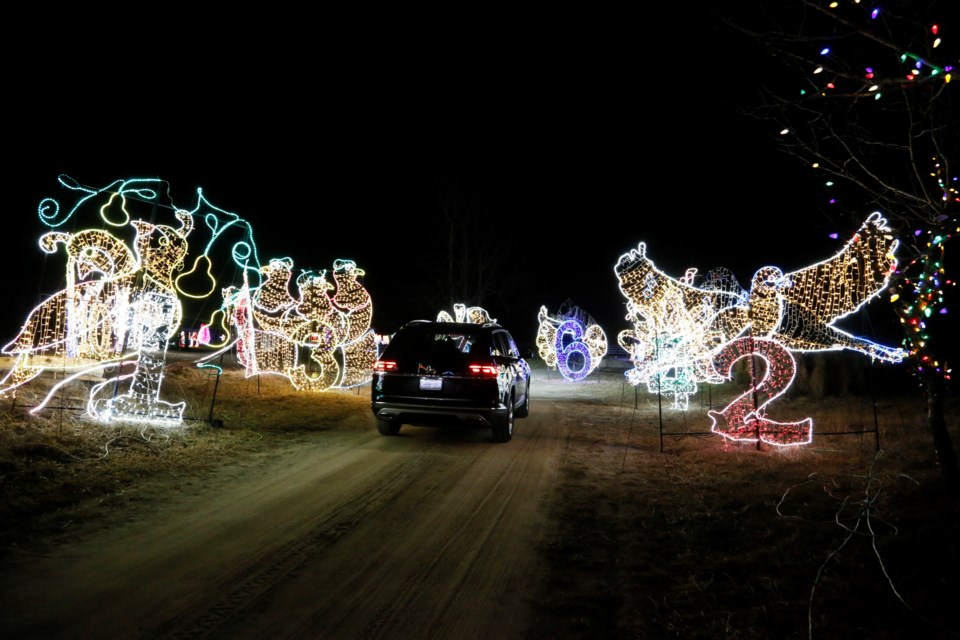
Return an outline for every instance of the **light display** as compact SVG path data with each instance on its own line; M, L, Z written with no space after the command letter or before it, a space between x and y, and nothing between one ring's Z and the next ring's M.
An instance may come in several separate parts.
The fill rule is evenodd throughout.
M180 303L176 296L158 291L144 291L133 304L133 334L141 338L133 371L95 385L91 390L87 407L88 413L104 422L116 420L144 422L163 424L180 424L186 402L173 403L167 402L159 397L165 362L165 355L171 332L169 327L176 327L179 323ZM126 391L118 394L117 390L121 383L127 386Z
M708 275L704 287L694 286L695 269L689 269L681 279L675 279L660 271L647 256L645 243L640 243L637 249L621 255L615 267L620 289L627 299L628 320L633 323L635 329L620 331L617 341L630 355L634 367L625 373L631 385L645 384L652 393L660 392L672 397L674 409L687 409L689 396L697 391L699 383L722 381L712 366L712 353L745 331L749 324L749 311L746 293L741 289L729 271L722 269Z
M564 378L573 381L581 380L595 370L607 352L608 345L605 332L588 313L573 305L567 300L556 314L550 314L545 306L541 306L538 316L539 324L536 341L539 354L549 368L558 368Z
M458 322L464 322L480 324L489 323L495 323L496 319L491 317L488 311L482 307L476 306L467 307L464 303L454 303L454 316L442 310L438 314L437 321Z
M44 300L31 311L16 338L4 347L3 352L15 356L15 364L0 383L0 394L11 394L50 367L69 372L30 412L40 412L63 385L112 364L133 366L133 371L95 386L89 394L88 412L102 421L123 420L179 423L184 405L164 402L159 397L159 384L168 337L179 327L182 312L173 283L173 272L181 266L188 247L187 236L194 227L191 212L176 210L177 227L131 219L128 199L156 201L158 180L117 181L98 191L81 187L61 176L62 185L85 194L76 207L60 220L56 201L45 199L40 206L40 219L50 227L61 226L81 205L97 195L105 198L99 210L100 219L118 232L133 230L132 250L116 233L101 229L87 229L74 233L52 231L41 236L40 249L54 254L61 245L66 251L65 288ZM120 383L129 381L129 388L120 393Z
M782 393L793 379L796 366L791 352L852 350L884 362L900 362L908 354L902 349L882 345L839 329L835 324L881 294L897 266L895 252L898 244L880 213L872 213L839 253L824 261L787 274L775 267L763 267L755 273L749 293L744 291L726 268L710 272L702 286L694 286L695 269L688 269L684 276L676 280L659 271L647 256L644 243L620 257L614 268L634 328L618 334L618 342L630 355L634 368L625 373L632 385L646 383L649 391L672 395L674 409L687 409L689 395L696 392L699 383L718 383L729 377L733 362L745 355L742 340L749 333L752 345L761 345L754 353L766 362L767 375L754 390ZM743 395L722 411L711 413L715 431L730 439L759 440L779 445L809 443L813 422L775 423L766 421L763 410L775 396L770 397L762 406L746 407L750 393Z
M804 37L784 39L780 59L791 72L783 86L796 85L781 96L775 115L785 151L792 156L805 158L825 187L826 205L835 206L845 197L860 199L896 212L903 224L921 226L902 233L900 256L907 256L891 281L891 300L906 332L902 344L909 354L913 371L927 391L937 395L942 382L952 377L939 341L951 328L937 321L948 312L949 290L957 281L947 276L944 252L946 243L958 233L959 177L950 156L954 150L955 112L940 96L950 95L956 74L957 52L948 35L953 20L939 22L934 15L957 3L904 3L892 11L867 2L832 3L818 13L828 21L804 29ZM821 48L816 59L813 47Z
M247 281L239 288L231 286L224 289L224 315L236 330L236 351L247 377L259 374L275 374L287 377L295 389L313 392L359 385L369 381L377 352L376 335L370 327L372 319L372 300L360 281L365 274L352 260L335 260L332 274L333 282L327 279L327 272L303 271L295 280L298 296L292 296L289 288L293 273L293 260L279 257L261 268L262 286L251 288ZM205 361L215 357L218 352L208 356Z
M790 386L796 374L796 363L791 353L778 341L766 338L741 337L727 344L717 353L714 362L721 376L730 379L735 362L743 358L758 357L765 362L763 378L720 411L709 410L708 415L712 423L711 431L731 440L751 442L761 441L778 446L786 446L808 444L812 441L813 423L811 418L786 423L769 420L765 415L767 406Z
M160 398L167 345L181 325L183 311L178 295L203 299L219 288L214 275L214 247L239 231L240 237L229 246L231 260L241 270L243 285L221 289L226 301L196 336L200 343L224 350L236 344L247 373L277 373L288 376L296 388L315 391L366 383L376 356L376 336L370 328L372 312L371 298L360 282L364 272L351 260L336 260L330 283L325 272L301 274L296 281L299 297L289 295L292 261L280 258L261 268L250 225L236 215L213 206L198 188L196 206L191 210L175 208L160 199L166 183L158 179L118 180L101 189L86 188L66 176L59 176L59 183L77 196L77 205L63 213L56 199L43 199L38 210L42 223L55 229L92 204L106 229L92 228L76 232L52 231L41 236L40 249L53 254L64 246L67 257L65 289L47 298L30 313L18 336L2 350L16 358L13 366L0 383L0 395L12 394L50 367L67 373L31 411L40 412L63 385L113 366L121 373L91 387L86 412L100 421L141 421L168 425L181 423L185 402L168 402ZM169 226L136 219L134 211L146 203L155 212L173 210L178 226ZM209 239L184 272L189 246L186 238L198 225L209 233ZM238 339L231 344L227 322L237 329ZM211 366L208 358L198 366Z
M903 343L916 365L916 374L933 373L942 376L944 380L951 380L952 374L945 360L937 359L933 351L934 336L930 329L931 322L949 314L947 289L956 286L956 280L947 277L944 255L947 242L960 235L960 223L957 219L944 216L934 229L914 231L913 239L916 258L898 267L895 291L891 295L890 300L895 306L905 333ZM956 187L944 187L942 163L936 163L938 181L943 191L943 200L955 203L960 202Z
M777 267L764 267L754 274L749 299L751 327L754 336L771 338L781 342L787 349L798 352L848 349L859 352L871 358L893 363L902 361L907 354L903 349L881 345L838 329L834 324L861 308L885 289L897 266L895 252L898 245L880 214L873 212L842 250L829 259L797 271L784 274Z

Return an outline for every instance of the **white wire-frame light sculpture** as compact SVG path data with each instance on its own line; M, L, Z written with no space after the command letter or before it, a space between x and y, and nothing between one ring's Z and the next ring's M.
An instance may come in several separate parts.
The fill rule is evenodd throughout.
M726 269L712 271L702 286L694 286L695 269L689 269L681 279L673 279L657 269L646 253L645 243L619 257L614 269L621 291L627 299L628 318L635 328L619 332L618 342L630 355L634 367L625 374L632 384L646 383L649 391L673 394L675 409L687 409L689 395L696 392L698 383L715 383L731 378L733 362L747 356L746 343L755 348L751 353L767 362L765 377L756 387L772 397L748 410L744 395L719 412L711 412L712 431L731 439L753 441L759 439L775 445L808 444L812 439L812 419L783 424L765 420L765 408L791 384L797 367L791 352L851 350L883 362L898 363L908 354L902 349L886 346L839 329L835 323L858 310L885 290L897 265L895 254L898 243L880 213L872 213L840 251L826 260L788 274L775 267L763 267L754 274L749 292L744 291Z
M485 308L478 306L468 306L462 303L453 304L454 314L452 315L442 309L438 314L437 321L445 322L462 322L480 324L491 323L495 323L496 321Z
M224 314L234 328L237 355L247 377L260 374L274 374L287 377L295 389L312 392L352 387L368 382L372 375L372 366L377 354L376 333L370 328L373 310L371 297L360 281L366 273L351 260L336 259L332 272L333 283L327 279L327 271L303 271L295 280L298 296L291 295L290 284L293 273L293 261L289 258L276 258L260 269L263 284L252 288L247 281L240 287L228 287L223 290ZM205 357L209 362L219 351Z
M580 381L594 371L600 364L608 349L606 333L590 314L567 300L556 313L550 314L545 306L541 306L538 315L538 330L536 340L539 355L548 367L558 369L564 378L571 381Z
M41 236L40 248L47 253L55 253L61 245L66 250L65 287L32 309L17 336L2 349L16 361L0 383L0 395L12 394L51 367L68 373L53 386L30 412L35 414L44 408L64 385L115 364L120 374L92 387L88 396L87 411L94 418L106 422L118 420L172 425L181 423L184 404L160 400L160 389L167 342L180 325L182 313L172 276L181 266L188 249L187 237L194 228L192 213L181 209L175 210L176 227L131 219L129 200L158 201L162 181L151 179L118 180L102 189L92 191L61 175L61 185L81 195L78 204L62 218L57 200L43 199L39 209L41 221L51 227L61 226L83 205L99 198L99 219L114 231L91 228L76 232L52 231ZM133 232L132 248L117 234Z

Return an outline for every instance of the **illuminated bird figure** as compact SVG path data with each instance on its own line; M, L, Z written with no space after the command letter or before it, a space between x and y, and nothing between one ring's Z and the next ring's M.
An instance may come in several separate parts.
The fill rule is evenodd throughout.
M370 380L372 364L376 357L376 335L370 328L372 309L370 295L358 280L365 273L349 260L335 260L332 283L327 278L327 271L305 271L296 278L298 297L289 294L293 263L289 258L273 260L260 270L265 279L260 287L252 289L246 284L241 288L229 287L224 290L224 316L230 318L238 333L236 344L239 359L248 377L260 373L271 373L286 376L296 389L317 392L336 387L354 386Z
M271 259L268 264L259 269L264 278L261 286L253 292L254 312L256 321L262 330L271 331L282 331L285 313L298 302L290 293L289 287L292 276L293 261L289 258Z
M66 287L49 297L32 310L18 335L2 351L16 357L15 364L0 383L0 394L7 393L25 384L51 366L71 370L85 369L92 364L113 360L119 357L119 345L124 336L124 328L116 315L117 302L128 298L139 263L130 249L122 240L104 230L88 229L77 233L49 232L40 238L40 247L44 252L53 254L61 244L67 252Z
M718 382L723 379L713 368L712 353L744 332L749 326L747 298L728 271L720 269L708 273L705 286L698 287L693 284L696 269L688 269L682 278L674 278L659 270L646 254L646 244L641 242L638 247L620 256L614 268L621 292L627 298L628 320L634 324L634 329L621 331L618 335L618 343L630 354L634 368L626 372L627 379L634 385L645 383L652 393L667 391L674 396L674 408L685 409L689 395L695 393L699 382Z
M891 234L885 219L875 211L839 252L828 259L797 271L786 273L775 267L765 267L755 272L749 297L751 326L754 336L776 340L792 351L804 352L849 349L886 362L901 362L908 353L903 349L882 345L846 332L836 327L835 323L860 309L884 290L897 265L895 254L898 242Z
M38 375L48 365L35 363L37 356L57 356L63 359L63 368L73 372L54 386L31 413L40 411L64 384L115 363L134 364L133 372L112 378L91 389L87 411L94 417L104 420L123 419L179 422L183 406L160 402L158 394L167 341L179 327L182 310L173 285L173 271L181 267L188 248L186 237L193 227L193 218L187 211L177 211L180 228L137 221L130 222L136 233L133 252L119 238L103 230L89 229L73 234L52 231L41 238L41 248L52 253L60 244L66 247L68 262L66 269L67 287L43 302L32 311L17 338L4 351L17 355L17 361L2 383L1 393L17 388ZM129 379L131 384L128 393L116 395L116 383ZM108 399L97 396L109 384L114 384L114 397Z
M333 306L339 312L343 325L342 339L338 348L343 362L341 379L337 382L339 387L352 387L369 381L371 377L371 368L377 356L377 347L376 334L371 328L373 309L371 296L360 280L366 273L351 260L338 259L334 261L333 277L335 284L335 293L332 299Z

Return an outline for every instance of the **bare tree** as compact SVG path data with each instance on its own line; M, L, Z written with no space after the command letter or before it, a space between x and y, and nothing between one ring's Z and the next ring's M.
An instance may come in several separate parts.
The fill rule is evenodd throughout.
M951 335L944 316L950 296L956 297L944 258L945 249L958 232L958 163L960 159L960 106L957 102L960 25L937 22L955 18L956 0L894 0L883 8L853 0L830 3L813 0L755 0L736 4L736 12L716 15L730 31L744 54L730 64L754 73L757 88L744 112L760 120L780 148L810 170L825 190L828 217L854 226L869 212L881 211L900 240L898 269L891 278L891 299L904 330L903 345L927 399L927 423L944 483L951 495L960 496L957 456L944 417L944 399L950 374L945 358Z
M438 184L437 201L442 227L438 229L438 249L434 258L440 263L432 271L436 276L435 293L431 298L440 310L452 311L454 304L485 307L496 318L500 308L509 306L514 293L515 279L510 277L512 260L516 239L504 222L504 213L490 210L490 204L484 201L458 179L441 179Z

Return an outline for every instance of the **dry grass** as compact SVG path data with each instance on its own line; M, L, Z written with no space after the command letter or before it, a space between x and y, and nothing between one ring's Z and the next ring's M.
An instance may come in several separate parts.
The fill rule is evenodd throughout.
M958 638L960 631L956 603L960 601L960 512L939 491L939 476L929 438L924 430L921 398L884 396L876 402L861 396L794 398L778 403L784 418L816 415L816 441L808 447L780 448L730 444L704 432L703 409L728 402L738 392L733 385L697 397L687 414L660 408L655 397L621 386L616 371L571 388L570 410L581 422L561 463L563 479L551 514L556 530L540 549L550 568L545 590L537 605L538 638ZM282 378L244 378L234 369L219 380L189 366L172 366L165 379L169 397L191 397L187 426L173 430L96 424L79 417L79 397L63 397L37 417L26 414L27 394L0 407L0 546L41 552L45 544L77 534L106 511L125 513L148 507L152 487L178 486L189 490L204 474L237 459L264 456L294 437L334 427L370 429L367 388L316 395L295 393ZM950 399L949 415L955 444L960 442L955 398ZM212 408L220 428L208 424Z
M323 431L346 419L356 422L369 416L369 399L354 390L333 391L320 397L296 393L285 379L274 376L245 379L238 369L227 370L219 381L207 371L176 363L165 374L163 396L189 398L183 427L171 428L119 423L107 425L85 418L81 410L87 385L71 385L36 416L28 412L39 400L45 384L31 383L31 388L0 406L0 549L41 546L78 532L81 523L90 523L106 511L132 509L149 499L157 486L194 484L208 472L237 459L267 455L299 432ZM323 411L317 412L317 402L323 402Z
M818 415L816 441L809 447L780 448L718 443L718 437L699 435L666 436L659 451L657 418L637 419L627 430L616 411L592 415L593 428L581 434L575 455L563 465L565 480L559 491L570 498L557 504L553 519L565 525L543 551L555 566L540 626L548 636L594 638L960 638L960 511L939 492L939 477L929 439L922 429L922 399L888 398L878 402L875 422L872 400L847 397L785 401L782 412L794 416ZM702 428L680 414L666 412L664 431L679 433ZM826 435L830 433L871 430L876 425L880 433ZM954 416L951 430L956 443L960 436Z

